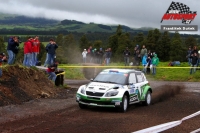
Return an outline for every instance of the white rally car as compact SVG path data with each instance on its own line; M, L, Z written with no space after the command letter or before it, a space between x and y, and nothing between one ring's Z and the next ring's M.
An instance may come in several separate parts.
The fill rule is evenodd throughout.
M126 112L129 105L141 102L146 105L150 105L151 103L151 97L152 89L149 84L143 72L132 69L106 69L102 71L91 81L91 82L85 85L80 86L77 92L76 96L76 100L78 103L80 108L84 108L87 106L109 107L114 107L119 108L122 112Z

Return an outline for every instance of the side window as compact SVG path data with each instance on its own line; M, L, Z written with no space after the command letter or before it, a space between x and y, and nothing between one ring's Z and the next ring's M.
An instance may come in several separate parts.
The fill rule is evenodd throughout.
M129 83L134 83L132 84L137 83L135 73L130 73L129 78Z
M142 81L144 80L141 74L137 74L136 76L137 76L138 83L144 82Z

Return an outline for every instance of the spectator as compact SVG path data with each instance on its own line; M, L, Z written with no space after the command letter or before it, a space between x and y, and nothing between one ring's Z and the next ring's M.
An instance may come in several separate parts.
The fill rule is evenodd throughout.
M48 65L52 64L51 61L53 60L54 63L55 53L55 52L58 47L58 46L54 41L53 39L50 39L50 42L48 46L47 47L48 54L47 63Z
M200 49L198 52L198 62L197 67L199 67L200 63Z
M2 77L2 72L3 74L2 69L2 62L6 62L7 61L6 56L4 53L0 53L0 77Z
M142 62L143 67L143 71L146 75L147 62L147 55L146 53L143 57Z
M156 73L156 66L157 68L159 61L159 57L158 59L157 54L154 54L154 57L152 59L152 74L155 75Z
M46 57L44 65L44 67L46 67L48 63L48 45L49 45L51 44L47 44L45 48L45 49L47 53L46 52ZM54 61L51 61L51 65L53 62Z
M136 45L135 49L134 47L134 53L133 54L134 58L133 65L135 66L140 64L140 52L139 45ZM139 61L138 59L139 57Z
M195 51L193 55L192 53L190 57L191 59L191 65L190 74L192 74L196 72L196 68L198 63L198 59L197 54Z
M191 65L191 54L192 52L191 47L189 47L187 52L187 56L186 57L188 61L188 65Z
M135 51L134 56L134 61L133 65L138 66L140 65L140 54L139 49Z
M54 62L54 63L48 66L47 70L48 76L49 74L48 78L53 81L55 82L57 76L55 72L57 71L57 68L58 62Z
M33 46L32 59L32 65L35 66L36 66L37 62L37 56L39 53L40 48L40 44L39 37L38 36L34 36L36 37L34 38L32 44L33 42Z
M152 56L148 55L146 68L146 73L149 74L150 74L150 67L152 63L151 58L151 57Z
M86 63L87 56L87 52L85 48L84 51L82 53L83 59L83 63Z
M125 66L129 66L129 60L130 52L127 46L125 51L124 49L123 55L124 53L124 58Z
M104 53L102 48L100 48L100 50L98 52L98 63L101 64L102 64L102 61Z
M89 63L91 59L92 50L92 46L90 46L87 51L87 57Z
M145 45L143 45L143 46L140 53L141 59L142 60L144 55L147 54L147 48L146 50Z
M150 55L151 60L153 58L153 54L150 49L149 51L148 49L148 53L147 53L149 57Z
M13 64L15 60L16 54L18 51L19 41L17 37L15 35L14 37L10 37L8 41L7 49L8 57L8 64L11 65Z
M107 50L105 59L106 61L106 65L109 65L110 63L110 59L112 55L111 48L107 48L109 49Z
M33 38L29 37L28 39L24 44L24 56L23 65L29 67L33 66L32 61L32 52L33 48L32 50L32 44Z
M191 53L192 54L194 55L195 52L198 56L198 53L197 46L194 46Z

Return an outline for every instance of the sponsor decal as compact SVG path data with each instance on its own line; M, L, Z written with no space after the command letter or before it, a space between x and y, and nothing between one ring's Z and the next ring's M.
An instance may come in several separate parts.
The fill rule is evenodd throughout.
M138 101L137 95L132 96L130 98L130 102L133 102Z

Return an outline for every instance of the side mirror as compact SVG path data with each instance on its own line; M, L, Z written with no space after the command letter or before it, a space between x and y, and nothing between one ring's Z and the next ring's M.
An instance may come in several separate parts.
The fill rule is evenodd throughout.
M91 78L90 81L93 81L95 79Z

